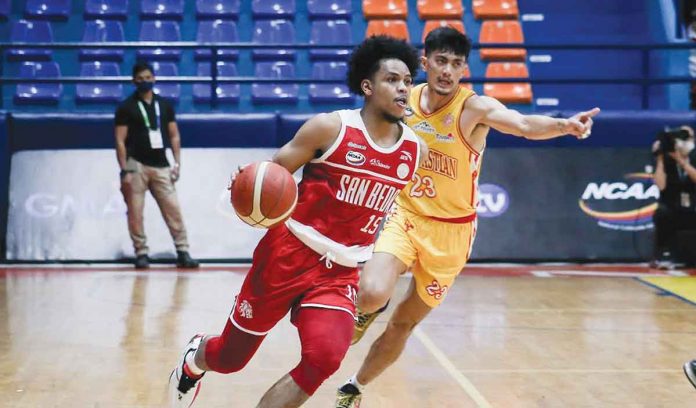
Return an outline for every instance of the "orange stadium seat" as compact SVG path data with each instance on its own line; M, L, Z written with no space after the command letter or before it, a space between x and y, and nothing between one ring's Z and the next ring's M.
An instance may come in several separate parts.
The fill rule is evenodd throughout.
M481 44L490 43L500 43L523 44L524 38L520 22L519 21L507 20L489 20L482 23L481 27L479 41ZM489 49L481 48L480 53L481 59L485 61L494 60L524 60L526 57L526 50L520 48L516 49L503 49L499 48L493 49Z
M466 33L465 28L461 20L427 20L425 24L422 36L422 41L424 41L428 33L436 28L449 26L464 34Z
M407 24L404 20L371 20L368 24L366 32L366 37L369 37L373 35L385 35L409 41L409 36Z
M461 0L417 0L417 7L419 18L423 20L430 19L461 19L464 11Z
M363 13L365 18L369 20L372 19L406 19L408 12L407 0L363 0Z
M517 4L517 0L473 0L472 6L475 19L493 19L506 18L517 19L519 16L519 9Z
M484 83L484 94L495 98L504 103L532 103L532 92L530 83ZM486 78L528 78L529 74L526 64L521 62L495 62L489 64L486 70Z
M467 65L465 69L464 76L464 78L470 78L471 76L469 66ZM473 90L473 85L470 83L461 83L460 86L466 88L470 90Z

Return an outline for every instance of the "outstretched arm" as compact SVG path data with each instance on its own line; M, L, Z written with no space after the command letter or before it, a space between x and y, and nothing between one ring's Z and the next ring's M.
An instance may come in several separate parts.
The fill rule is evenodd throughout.
M491 127L501 132L534 140L546 140L569 134L581 139L588 137L591 132L593 122L592 118L600 112L599 108L579 113L569 118L554 118L542 115L524 115L517 111L508 108L494 98L483 96L479 96L471 100L466 106L479 117L477 122Z

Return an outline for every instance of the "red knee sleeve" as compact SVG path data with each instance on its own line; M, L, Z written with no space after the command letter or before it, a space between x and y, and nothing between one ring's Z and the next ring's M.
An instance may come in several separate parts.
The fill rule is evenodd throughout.
M205 356L206 363L211 370L224 374L236 372L244 368L259 347L265 336L257 336L242 331L232 324L228 318L225 328L220 336L210 338L206 341Z
M320 385L338 369L349 347L353 332L354 320L351 315L343 311L307 307L301 309L297 314L295 322L299 332L302 348L302 358L300 362L289 374L303 391L309 395L313 395Z

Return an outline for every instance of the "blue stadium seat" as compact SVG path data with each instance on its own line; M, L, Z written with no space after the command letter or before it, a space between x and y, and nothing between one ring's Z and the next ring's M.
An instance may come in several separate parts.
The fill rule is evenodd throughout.
M336 83L321 83L309 85L309 100L313 103L353 103L355 99L353 94L349 90L345 82L348 67L346 62L316 62L313 64L312 75L312 79L327 79L336 80Z
M534 102L538 109L547 110L553 109L568 110L585 110L597 106L607 110L641 110L641 86L628 84L534 84Z
M143 41L164 42L180 41L181 37L178 23L173 21L163 21L158 20L154 21L143 21L141 24L139 40ZM144 49L137 52L138 57L147 60L173 60L178 61L181 55L181 51L177 49Z
M197 0L196 5L197 19L216 18L231 18L235 19L239 17L240 9L240 0Z
M296 38L294 24L288 20L263 20L255 22L253 37L252 41L263 44L284 43L294 43ZM295 60L296 51L291 49L259 49L253 51L253 58L256 60Z
M25 104L54 104L58 103L62 92L62 85L58 83L25 83L17 85L14 98L16 103ZM24 62L20 67L19 76L22 78L34 78L39 77L56 78L61 76L60 69L57 63L53 62Z
M85 5L85 18L90 19L120 19L124 20L127 18L128 10L128 0L86 0Z
M86 21L82 39L83 42L120 42L124 41L124 31L121 22L109 20L95 20L93 21ZM123 61L124 51L119 49L85 49L80 51L79 56L81 61L89 61L93 60L104 61Z
M217 20L209 21L199 21L196 42L210 42L214 43L225 42L239 42L237 24L233 21ZM239 51L235 49L223 49L218 51L217 55L219 60L234 60L238 59ZM197 60L210 60L211 56L211 52L209 49L195 50L195 56Z
M141 18L152 19L182 19L183 15L184 4L183 0L141 0Z
M252 13L255 18L281 18L294 19L296 9L295 0L252 0Z
M299 87L297 84L265 83L256 83L252 85L252 103L259 103L282 104L293 104L298 102ZM280 79L287 78L295 78L294 64L290 62L280 61L275 62L260 62L256 64L255 72L255 76L261 78L276 78Z
M181 84L168 82L167 83L161 82L156 82L154 88L154 92L173 103L178 103L181 92ZM155 76L179 76L178 67L175 63L169 62L153 62L152 65Z
M225 103L235 103L239 101L240 93L240 85L236 83L224 83L218 85L216 89L217 97L218 101ZM195 102L210 102L211 98L210 92L211 88L210 84L204 83L193 84L193 97ZM218 76L237 76L237 70L236 66L233 62L219 61L217 64ZM207 63L197 63L197 76L211 76L211 67L209 62Z
M122 99L123 91L123 86L119 83L105 83L78 83L76 86L76 101L79 103L117 103ZM80 75L84 77L120 76L120 72L118 64L114 62L100 62L86 62L81 64L80 71Z
M70 14L71 8L71 0L27 0L25 4L25 17L32 19L44 19L67 20Z
M308 12L310 19L338 19L336 18L345 19L350 19L352 14L351 0L308 0L307 5Z
M0 0L0 19L5 20L7 20L11 12L11 1L9 0Z
M319 20L311 22L310 44L324 45L337 44L352 44L351 27L349 22L345 20ZM350 57L351 49L310 49L310 58L313 60L346 60Z
M19 20L12 23L10 37L10 42L26 42L30 43L43 42L53 42L53 34L51 26L49 22L41 21L33 21ZM35 61L50 60L52 57L52 52L47 49L9 49L7 53L8 60L13 61Z

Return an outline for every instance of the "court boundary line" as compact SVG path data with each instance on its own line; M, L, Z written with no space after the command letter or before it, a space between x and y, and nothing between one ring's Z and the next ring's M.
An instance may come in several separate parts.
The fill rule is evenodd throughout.
M473 384L446 356L434 343L419 327L416 327L413 332L415 336L424 346L430 353L461 387L466 393L470 399L474 401L479 408L492 408L492 406L476 388Z
M635 280L644 285L663 292L669 294L669 295L678 299L692 306L696 307L696 302L690 300L680 295L669 290L656 285L650 282L646 281L641 278L636 277Z

